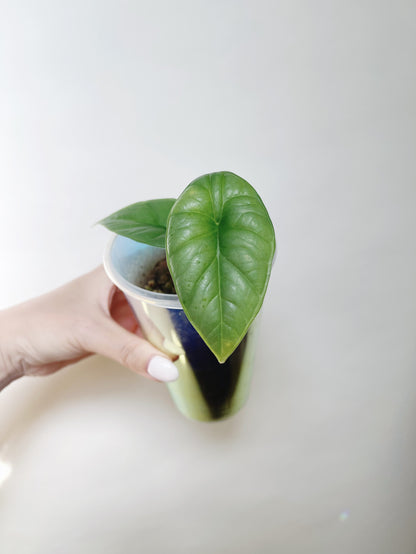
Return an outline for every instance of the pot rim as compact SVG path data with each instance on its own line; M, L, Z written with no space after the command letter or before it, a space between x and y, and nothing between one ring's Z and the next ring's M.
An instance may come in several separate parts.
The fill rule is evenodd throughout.
M162 308L177 309L183 309L178 297L176 294L166 294L147 290L132 283L121 275L119 271L115 268L111 255L117 239L120 235L115 234L108 243L104 251L103 260L104 268L108 276L113 283L128 296L144 302L153 304ZM149 247L150 248L157 248L155 247Z

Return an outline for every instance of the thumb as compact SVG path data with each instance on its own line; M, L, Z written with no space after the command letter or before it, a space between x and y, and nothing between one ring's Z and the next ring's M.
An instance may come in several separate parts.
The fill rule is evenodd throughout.
M89 329L84 341L85 345L89 350L108 357L135 372L143 376L165 382L175 381L179 375L177 368L171 360L164 354L157 349L146 340L123 328L113 320L109 318L103 318L94 327Z

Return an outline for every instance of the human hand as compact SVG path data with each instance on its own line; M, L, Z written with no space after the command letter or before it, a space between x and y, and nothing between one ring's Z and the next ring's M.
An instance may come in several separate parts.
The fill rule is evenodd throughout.
M124 295L108 278L102 266L46 294L0 312L0 390L10 382L21 376L50 374L68 365L76 362L94 353L105 355L143 376L161 381L174 381L178 376L177 369L170 359L143 338L137 321Z

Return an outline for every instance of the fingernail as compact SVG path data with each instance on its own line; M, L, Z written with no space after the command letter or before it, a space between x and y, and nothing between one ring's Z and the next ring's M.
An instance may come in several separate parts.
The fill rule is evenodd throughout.
M160 381L164 382L168 382L175 381L179 376L178 370L174 364L168 359L164 357L160 356L155 356L150 359L148 364L147 371L149 375Z

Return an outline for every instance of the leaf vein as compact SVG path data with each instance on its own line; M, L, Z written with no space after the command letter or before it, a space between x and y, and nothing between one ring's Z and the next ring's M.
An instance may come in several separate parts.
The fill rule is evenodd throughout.
M189 294L190 294L191 297L193 297L195 289L198 284L202 279L208 270L215 261L215 256L209 263L201 272L197 279L196 279L192 285L192 288Z
M258 294L258 291L256 289L255 285L250 281L245 273L234 263L228 258L224 255L222 255L223 257L228 263L234 267L234 268L248 285L250 289L254 294Z

